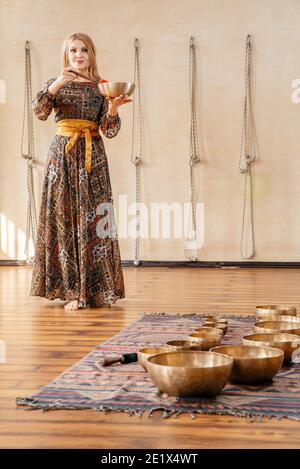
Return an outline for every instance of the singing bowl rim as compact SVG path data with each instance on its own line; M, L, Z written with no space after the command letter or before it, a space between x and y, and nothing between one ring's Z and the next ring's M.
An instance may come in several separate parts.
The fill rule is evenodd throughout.
M201 332L201 331L205 332L206 331L210 333L213 333L221 335L223 338L224 334L224 333L222 329L214 327L207 327L203 326L199 328L198 328L193 331L193 333Z
M121 81L120 82L114 81L109 81L107 82L99 83L99 86L103 86L103 87L111 85L111 84L116 85L123 85L125 84L131 86L135 86L135 83L131 82Z
M269 314L265 315L257 316L258 323L259 322L285 322L297 324L300 324L300 317L288 315L273 314L267 315Z
M283 311L291 312L295 313L295 317L297 314L297 308L293 305L260 305L256 306L256 314L268 314L268 312L273 311L271 312L278 311L278 313L279 313ZM283 313L282 313L283 315L285 314ZM294 315L292 314L291 314L289 315Z
M151 356L166 352L169 349L165 346L158 346L156 347L143 347L137 351L138 358L138 362L147 372L147 359ZM145 352L142 350L156 350L156 352ZM161 352L158 352L158 350L161 350Z
M224 323L220 323L212 321L208 321L203 323L204 325L204 327L208 327L216 329L218 329L222 330L224 336L227 332L228 328L228 324Z
M264 330L267 333L274 333L271 331L285 332L290 333L287 331L297 331L299 332L298 336L300 333L300 323L273 321L260 321L256 323L255 323L254 327L255 331L259 333L260 330ZM278 327L274 327L277 325L282 325ZM268 323L269 327L265 325ZM294 327L297 325L299 327Z
M192 342L202 342L200 343L207 341L216 340L219 344L222 340L223 336L219 335L221 334L214 333L210 334L211 333L205 333L207 334L202 336L200 335L195 334L197 333L193 333L188 336L189 337L188 340L190 340ZM193 335L194 334L196 335Z
M135 83L129 82L115 82L111 81L109 82L103 83L99 83L98 86L101 93L105 96L110 96L110 92L111 92L113 88L128 88L125 93L125 91L123 92L128 96L130 96L133 92L135 88Z
M250 342L253 343L263 344L265 346L273 348L278 348L274 344L286 345L291 344L295 342L300 342L300 337L299 335L282 332L276 333L267 333L263 334L260 333L250 334L243 336L242 341L248 342L243 345L251 345ZM280 340L279 336L285 336L287 340ZM270 339L269 341L264 337L268 336ZM251 340L251 337L255 337L256 339ZM272 344L274 345L265 345L266 344Z
M174 344L177 343L183 343L187 345L191 344L192 342L191 340L185 339L178 339L174 340L171 340L165 343L167 344L164 345L172 347L175 346L173 347L177 346L181 346L179 345Z
M256 352L260 349L265 349L266 353L271 353L274 355L260 356L241 356L227 355L230 356L235 360L247 360L270 359L279 358L284 356L284 352L280 349L274 347L266 346L262 346L246 345L240 344L238 345L221 345L210 349L210 352L221 353L226 354L226 352L218 352L214 349L237 348L241 348L245 350L247 349L251 349L255 352Z
M219 326L223 327L228 327L228 325L229 324L225 323L219 321L209 320L204 320L203 323L204 326L202 327L206 327L205 324L221 325ZM218 328L217 326L216 328Z
M202 343L200 342L190 340L186 339L181 339L183 340L173 340L166 342L165 346L166 346L167 351L176 351L187 350L196 351L200 349L201 351L202 347ZM182 345L176 345L171 343L182 343Z
M207 321L210 322L218 322L226 324L228 324L228 319L224 318L220 318L213 316L208 316L203 318L203 322Z
M166 349L166 347L164 346L156 346L158 347L152 346L154 347L143 347L138 350L138 354L139 353L146 355L150 353L150 354L153 352L147 352L143 351L145 350L148 349L146 350L152 349L150 350L157 349L155 350L162 349ZM153 355L157 355L158 354L154 352Z
M204 337L205 335L212 336L219 336L223 337L223 335L221 329L219 333L219 331L215 331L215 328L205 328L203 329L199 329L194 331L190 333L188 337L197 337L195 336L201 337L203 333Z
M187 351L172 351L160 354L154 355L148 358L147 361L153 365L159 367L166 367L171 370L181 369L192 370L211 369L215 369L220 368L225 366L229 366L233 364L233 358L227 355L220 353L208 351L191 351L185 350ZM178 354L184 354L189 355L194 354L205 357L205 356L209 357L212 352L214 355L221 356L225 362L218 365L208 366L185 366L187 365L182 366L167 364L160 363L156 363L155 360L162 359L162 356Z

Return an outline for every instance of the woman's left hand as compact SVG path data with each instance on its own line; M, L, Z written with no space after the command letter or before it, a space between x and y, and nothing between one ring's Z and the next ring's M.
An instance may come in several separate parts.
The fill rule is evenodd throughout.
M118 112L118 107L122 105L133 101L132 99L128 99L128 95L123 96L122 94L115 98L106 98L109 102L108 113L112 116L116 115Z

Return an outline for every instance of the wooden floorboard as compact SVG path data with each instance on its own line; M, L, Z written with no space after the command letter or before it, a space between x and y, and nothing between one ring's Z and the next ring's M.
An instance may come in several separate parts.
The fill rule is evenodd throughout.
M300 421L268 419L262 423L254 422L250 423L248 419L228 416L202 415L193 420L187 415L182 415L178 418L163 419L158 413L149 418L145 415L141 418L113 412L105 414L92 410L76 410L43 412L39 410L27 410L14 404L17 396L28 396L53 379L64 370L89 353L93 347L108 339L138 318L142 312L198 313L253 314L257 304L287 303L296 305L300 309L300 269L242 268L216 269L212 268L124 267L126 297L110 307L66 312L63 308L64 303L58 300L50 301L28 295L31 276L31 266L2 266L0 270L0 339L5 340L7 348L7 363L0 366L0 448L265 448L300 448Z

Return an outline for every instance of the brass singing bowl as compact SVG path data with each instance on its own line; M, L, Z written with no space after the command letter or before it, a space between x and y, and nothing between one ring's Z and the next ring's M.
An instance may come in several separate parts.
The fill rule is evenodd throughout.
M203 326L194 330L195 334L197 332L206 332L204 331L211 333L216 333L220 335L221 335L221 339L224 335L224 333L222 329L215 327L207 326Z
M274 334L279 332L300 335L300 324L296 322L292 322L270 321L260 321L262 322L257 322L254 327L254 331L257 333L269 333Z
M285 333L279 333L275 334L255 334L247 335L243 337L242 342L245 345L262 346L266 346L281 349L284 353L284 362L287 363L291 361L293 352L300 347L300 338L298 335Z
M217 333L212 331L212 327L207 329L211 329L211 331L201 330L194 332L189 335L189 340L198 344L201 351L207 351L211 348L220 344L222 339L223 335L217 332Z
M258 318L262 318L274 315L283 315L296 316L297 314L297 308L291 305L266 305L264 306L256 306L256 317Z
M201 396L199 395L213 396L219 394L229 380L233 362L232 358L218 353L198 351L183 351L166 353L150 357L148 361L147 367L150 378L160 391L169 395L181 397L186 396Z
M170 350L166 347L144 347L138 350L138 362L147 372L147 359L152 356L155 355L169 351Z
M202 350L201 343L194 342L191 340L174 340L166 343L166 345L170 350L171 351L190 350Z
M123 96L128 95L128 96L132 95L133 92L135 87L135 84L128 82L107 82L103 83L99 83L98 86L100 91L103 96L113 98L117 97L122 94Z
M270 316L258 318L258 322L267 322L265 321L272 322L289 322L297 324L300 324L300 317L291 316L287 315L270 315Z
M207 322L205 321L212 322L216 322L221 323L228 324L228 320L225 318L220 318L216 316L206 316L205 318L204 316L203 322Z
M280 349L262 346L233 345L213 347L210 351L212 352L221 353L230 356L234 361L230 380L238 383L249 384L270 381L280 369L282 365L284 357L284 352Z
M228 327L226 323L222 323L217 321L211 321L205 320L203 323L204 327L208 327L221 329L223 331L223 335L225 335L227 331Z

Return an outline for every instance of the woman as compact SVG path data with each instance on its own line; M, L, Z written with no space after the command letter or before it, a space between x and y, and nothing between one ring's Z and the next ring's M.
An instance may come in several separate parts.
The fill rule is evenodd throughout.
M39 119L46 120L54 108L55 112L56 133L51 143L44 173L44 179L30 295L52 299L70 300L64 307L69 310L114 303L125 296L124 282L119 247L114 219L112 194L108 162L102 138L98 129L108 138L113 138L119 133L121 122L118 113L119 106L132 101L121 95L114 99L103 98L96 83L79 77L71 71L78 71L93 80L100 80L96 62L96 54L95 47L90 37L83 33L75 33L65 39L62 50L62 58L63 68L58 77L48 80L32 102L32 108Z

